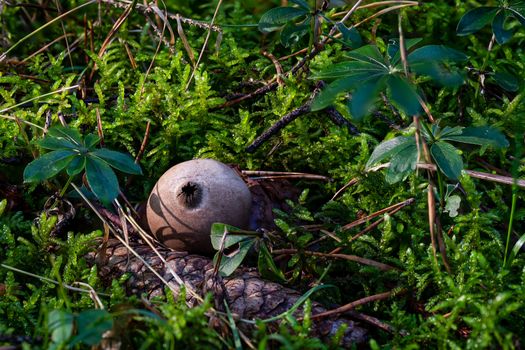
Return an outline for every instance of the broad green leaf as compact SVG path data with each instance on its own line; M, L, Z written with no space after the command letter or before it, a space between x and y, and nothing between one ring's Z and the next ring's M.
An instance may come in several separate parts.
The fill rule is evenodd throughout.
M493 78L497 84L505 90L508 91L514 92L518 90L520 85L519 86L519 81L517 77L508 73L504 72L495 72L493 76Z
M74 322L74 315L66 311L62 310L52 310L48 315L48 327L51 332L51 338L54 343L63 344L70 338L73 332Z
M395 183L405 178L405 177L416 169L417 158L418 158L417 146L415 142L415 138L411 138L411 142L408 142L401 147L398 152L393 155L390 161L390 165L385 178L388 183Z
M513 30L507 30L504 28L505 22L507 18L507 12L503 10L498 12L494 19L492 23L492 30L497 41L500 45L505 43L511 38L513 34Z
M438 62L426 61L420 61L410 65L410 70L418 74L431 77L433 81L443 86L452 87L456 87L462 85L465 80L466 71L459 71L458 68L445 66L445 65Z
M82 138L79 132L75 129L70 128L68 127L58 126L54 126L49 129L47 135L50 136L58 138L63 138L68 140L74 144L78 146L82 146Z
M423 61L439 61L460 62L465 62L469 57L462 52L443 45L428 45L417 49L408 55L407 60L409 64L412 64Z
M97 145L100 141L100 139L98 135L92 134L87 134L84 140L84 144L86 148L90 149Z
M296 25L294 23L290 23L286 24L281 32L280 36L281 42L286 48L294 44L299 42L299 40L307 34L310 29L309 23L305 21L306 22Z
M211 232L210 236L212 245L215 250L219 250L221 246L223 238L224 238L224 248L228 248L235 244L239 243L240 241L258 236L256 232L251 233L250 231L243 230L233 226L221 223L213 223L211 228ZM223 235L227 232L226 236Z
M385 78L381 79L375 79L371 81L363 81L361 86L360 84L352 94L352 97L348 104L349 109L352 116L354 120L359 121L365 116L369 113L373 106L373 103L377 100L380 91L384 88L385 84Z
M345 92L349 91L359 84L363 83L367 80L358 79L357 76L352 76L346 78L340 79L333 82L323 89L314 99L311 105L311 111L317 111L322 109L332 104L337 97L339 93Z
M79 146L75 144L68 139L61 136L57 137L47 135L47 136L37 142L37 144L41 147L45 149L53 150L70 149L70 150L79 148Z
M399 41L396 39L391 39L391 40L387 48L387 53L391 63L394 66L398 64L400 59L400 52ZM405 42L405 49L407 52L409 51L423 39L420 38L414 38L410 39L406 39Z
M28 164L24 170L23 177L25 182L40 182L50 178L56 175L68 165L78 153L71 150L57 150L45 154Z
M310 12L302 8L286 7L278 7L268 11L261 16L259 23L259 30L264 33L267 33L278 30L287 23L306 15Z
M71 339L70 346L73 346L79 344L85 344L91 346L99 344L103 337L104 333L112 329L113 327L113 320L111 314L105 310L93 309L83 311L76 317L77 335Z
M348 44L349 47L355 49L361 46L362 44L362 40L361 35L360 35L358 30L354 27L348 28L342 23L338 22L336 25L338 30L340 31L343 37L343 41Z
M259 254L258 259L258 270L262 277L268 279L273 280L277 280L281 282L285 282L286 280L284 275L282 271L277 267L269 250L263 241L260 246Z
M516 242L514 245L508 260L507 263L507 265L511 265L512 262L520 251L522 251L522 247L524 246L525 242L525 234L523 234Z
M435 138L438 139L443 139L443 137L461 135L463 131L463 127L452 127L445 126L442 130L438 128L436 132L433 130Z
M84 156L77 155L68 165L66 169L66 171L69 176L73 176L79 174L85 167L85 161L86 157Z
M492 21L499 9L498 7L480 7L469 11L463 15L458 24L456 31L458 35L462 36L471 34L478 31L486 25Z
M102 148L103 149L97 149L89 153L102 159L108 163L112 167L129 174L141 175L142 171L139 165L135 163L133 158L127 154Z
M249 238L239 242L239 247L234 252L227 254L222 254L219 271L222 276L228 276L232 274L240 265L249 251L252 246L255 242L256 238ZM217 252L214 260L216 260L221 253Z
M117 196L119 192L119 187L117 178L114 172L106 162L95 156L88 155L86 158L86 177L91 190L95 195L105 206L110 207L112 202Z
M432 157L443 174L449 178L453 180L457 180L460 176L463 168L463 162L459 154L457 149L450 144L446 142L438 141L432 145L430 150Z
M366 165L367 170L376 164L387 158L392 156L404 148L407 143L414 142L413 137L400 136L386 141L384 141L375 148Z
M351 61L347 61L332 65L325 69L312 75L312 79L320 80L321 79L334 79L353 78L357 82L368 79L372 76L387 74L388 70L369 62Z
M422 109L419 100L419 96L414 86L405 79L395 75L390 75L386 82L387 88L387 95L390 100L394 105L405 113L410 116L419 115Z
M290 2L295 4L299 6L301 8L307 11L310 11L310 8L307 2L303 0L290 0Z
M497 148L508 147L509 143L503 134L498 130L492 127L488 126L483 126L479 127L473 127L463 128L461 135L448 135L440 138L443 140L479 145L480 146L492 146Z
M348 57L361 62L365 62L374 64L388 70L388 66L385 62L384 58L381 54L377 46L373 45L366 45L351 51L347 55Z

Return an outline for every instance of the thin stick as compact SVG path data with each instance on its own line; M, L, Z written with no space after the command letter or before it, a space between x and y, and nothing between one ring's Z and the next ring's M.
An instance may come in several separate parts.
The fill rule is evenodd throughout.
M62 88L45 94L34 97L14 105L0 110L0 113L4 113L10 110L17 108L36 100L49 96L67 91L75 89L79 87L79 85L73 85L73 86ZM10 118L6 116L1 116L7 119L13 119L14 121L14 117ZM26 122L21 119L19 119L23 122ZM40 127L38 127L42 129L44 128Z
M284 86L284 82L282 78L283 74L283 70L282 66L277 58L272 54L264 50L260 52L263 56L271 60L276 70L276 74L277 82L280 86Z
M406 200L395 204L388 207L380 210L363 218L354 221L346 225L341 228L344 232L345 231L362 224L374 218L387 212L393 211L397 209L400 209L404 207L412 204L415 200L414 198L410 198Z
M354 185L359 182L359 179L357 178L353 178L346 184L336 192L332 198L331 197L330 201L334 201L337 198L345 191L350 187Z
M363 298L347 304L338 308L317 314L311 316L311 320L335 315L343 313L352 310L357 307L371 302L388 299L395 294L398 294L406 292L406 290L396 291L391 291L377 294Z
M205 40L198 57L197 61L185 88L187 90L194 77L196 70L202 58L212 32L211 27L212 26L214 25L215 21L217 15L223 0L219 0L215 10L214 14L210 23L210 28L207 33Z

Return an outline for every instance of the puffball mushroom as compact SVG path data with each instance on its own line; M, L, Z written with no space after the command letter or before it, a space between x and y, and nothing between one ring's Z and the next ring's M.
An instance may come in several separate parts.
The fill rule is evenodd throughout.
M147 203L146 218L150 230L158 240L174 250L205 254L213 252L210 237L211 225L216 222L224 223L241 228L248 228L252 200L250 191L240 176L232 169L223 163L210 159L196 159L177 164L164 173L155 185Z

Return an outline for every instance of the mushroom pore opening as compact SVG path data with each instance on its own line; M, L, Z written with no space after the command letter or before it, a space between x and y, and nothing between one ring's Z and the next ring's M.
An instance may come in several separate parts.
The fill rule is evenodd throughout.
M198 207L200 203L202 198L202 190L200 185L193 182L189 181L181 187L180 191L177 195L178 200L180 204L188 208L193 208Z

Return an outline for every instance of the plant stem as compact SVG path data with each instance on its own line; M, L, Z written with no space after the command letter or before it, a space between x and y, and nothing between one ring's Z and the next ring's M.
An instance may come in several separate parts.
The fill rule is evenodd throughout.
M67 181L66 183L63 187L59 195L60 198L64 196L66 192L66 191L71 183L73 179L73 176L69 176Z
M518 194L518 187L517 183L518 175L518 169L521 156L522 152L522 148L523 132L519 132L516 136L516 152L512 167L512 174L514 181L512 188L512 195L511 210L509 220L505 249L503 266L506 266L507 262L508 249L509 247L515 213Z

